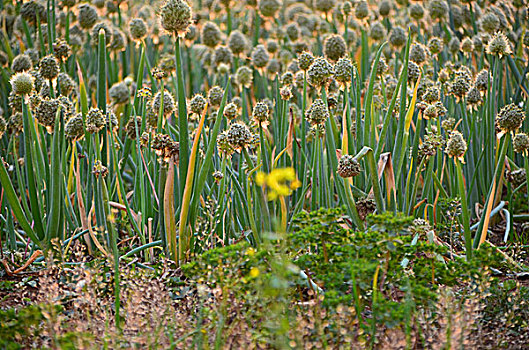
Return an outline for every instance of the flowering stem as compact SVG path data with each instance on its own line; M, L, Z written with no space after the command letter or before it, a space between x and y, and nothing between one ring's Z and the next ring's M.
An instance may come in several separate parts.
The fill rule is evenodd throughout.
M454 161L456 168L457 174L457 178L459 194L461 201L462 217L465 241L466 251L466 256L468 261L472 256L472 240L470 226L470 217L468 207L467 196L465 188L464 177L462 168L461 163L459 159L455 158Z

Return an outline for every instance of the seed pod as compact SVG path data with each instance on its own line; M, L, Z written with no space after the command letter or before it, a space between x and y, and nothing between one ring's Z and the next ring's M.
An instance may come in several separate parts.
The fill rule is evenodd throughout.
M309 52L304 52L299 55L298 61L300 69L304 71L307 71L315 60L314 56Z
M369 33L370 36L373 40L378 41L382 40L387 35L385 27L379 22L376 22L371 25Z
M493 12L489 11L482 16L479 22L479 25L482 30L490 34L495 33L499 28L500 30L500 21L498 17Z
M314 7L319 11L324 12L322 13L327 13L333 9L336 3L336 0L314 0Z
M389 41L391 45L397 48L402 47L406 42L406 40L407 36L405 31L402 27L398 26L394 26L389 34L389 38L388 41Z
M130 91L129 88L125 82L120 82L115 84L108 90L108 91L110 99L114 105L119 105L128 103L130 95Z
M84 123L83 118L81 113L78 114L73 116L72 116L65 125L65 136L70 139L74 141L81 139L84 135L85 132L84 127Z
M371 214L375 212L376 208L376 203L374 199L372 198L365 198L357 201L356 204L357 211L359 216L362 221L365 221L367 217Z
M443 43L442 39L441 39L437 37L432 37L428 42L428 47L429 51L433 54L438 54L442 51L444 46Z
M450 137L447 142L445 152L448 156L456 158L462 159L467 149L467 143L464 139L462 134L458 131L453 131L450 133Z
M342 57L345 56L347 49L345 41L341 35L335 34L331 34L325 39L324 44L323 51L326 58L332 61L336 61Z
M191 100L189 104L190 111L198 115L201 115L206 107L207 101L201 94L196 94Z
M270 56L264 45L260 44L259 44L252 50L251 57L253 65L257 68L264 68L268 63L270 59Z
M337 174L343 178L347 178L356 176L361 173L361 168L359 163L353 156L345 154L341 156L338 163Z
M333 66L324 58L320 57L316 59L311 65L307 72L307 82L312 86L317 88L321 88L327 84L333 72Z
M355 17L358 19L363 19L368 17L369 15L369 10L367 1L363 0L357 3L355 7Z
M228 46L235 55L238 55L242 54L247 51L248 47L248 43L245 35L243 34L238 30L235 30L230 33L230 35L228 39Z
M55 124L56 116L60 105L58 99L52 99L46 98L41 100L37 107L35 111L35 116L38 121L41 125L45 126L47 130L51 133Z
M233 149L240 150L248 146L252 140L252 135L249 129L246 125L241 122L237 123L232 123L229 128L227 132L226 139L229 144Z
M231 102L225 106L223 114L228 120L232 120L238 117L238 107L235 103Z
M422 19L424 16L424 10L423 6L419 3L414 3L416 4L412 4L409 8L409 11L410 15L413 19L418 20Z
M29 95L33 91L34 87L34 79L31 74L24 72L14 74L11 78L10 82L12 86L12 90L15 95L22 96Z
M390 1L386 0L384 0L379 3L378 11L379 13L382 17L387 17L389 14L391 10L391 5Z
M76 88L76 84L74 80L66 73L61 72L58 76L57 82L60 90L60 94L66 96L70 95Z
M475 85L478 90L482 92L483 92L487 91L489 83L489 74L488 70L484 69L477 74L475 81Z
M71 50L69 45L64 40L58 39L57 39L53 45L53 51L55 56L59 61L64 62L66 61L71 54Z
M87 112L85 123L86 121L86 131L90 133L94 133L98 132L104 128L105 124L105 118L102 112L99 108L92 108Z
M500 60L503 56L512 55L512 50L509 41L505 35L501 32L497 32L492 39L488 43L486 51L487 53L495 56L499 56Z
M443 0L430 0L428 3L427 8L430 16L432 20L444 20L446 19L449 12L449 8L447 2Z
M192 9L186 1L182 0L166 0L160 9L160 19L162 27L167 31L175 33L181 36L185 34L191 24L192 18Z
M505 106L501 109L496 117L496 123L500 130L505 133L517 131L521 126L525 118L525 114L523 109L512 103Z
M138 134L142 133L141 132L140 130L142 125L142 118L138 116L130 118L125 127L125 130L127 135L130 139L135 140Z
M324 124L327 119L330 115L326 104L322 99L316 99L306 113L306 119L312 126Z
M32 62L31 57L25 54L18 54L13 60L11 66L12 72L17 73L25 71L30 71L32 68Z
M247 88L251 88L250 87L253 81L253 76L252 71L249 67L245 66L242 66L237 69L235 76L235 79L238 84Z
M92 6L88 4L84 3L78 6L78 20L80 27L86 30L90 30L95 24L97 22L98 18L97 10Z
M234 150L233 148L228 141L227 131L223 131L225 132L220 133L217 138L217 145L219 152L225 156L229 156L229 155L233 154Z
M267 104L263 102L257 102L253 109L252 114L252 118L260 124L266 123L268 120L270 112L269 108Z
M420 64L426 61L427 55L426 49L423 45L419 44L416 43L411 46L409 54L409 59L414 62L418 64Z
M219 28L215 23L211 22L206 22L206 23L202 29L201 36L202 44L206 45L207 47L214 48L221 43L222 33Z
M49 55L44 57L40 60L39 67L39 73L41 77L47 80L52 80L56 78L57 78L59 71L59 63L57 59L52 55Z
M231 65L232 63L233 58L233 54L231 50L228 46L218 46L215 50L213 57L213 63L217 66L222 63L226 64L227 65Z
M174 99L172 95L166 90L164 90L163 99L163 116L168 117L175 109L176 108ZM161 100L161 96L162 96L161 92L157 92L154 97L152 101L152 108L154 112L158 114L160 108Z
M282 2L278 0L259 0L258 3L258 8L261 15L266 18L274 18L281 7L282 6Z
M513 141L513 147L514 151L518 153L522 153L526 156L529 149L529 136L525 133L519 133L514 136Z
M353 67L351 61L347 58L340 58L334 67L334 78L339 82L345 85L349 84L351 82L352 76L352 69Z
M143 19L139 18L135 18L130 21L129 25L129 29L131 36L134 40L141 40L146 37L147 33L147 27Z
M208 92L208 99L209 105L216 108L220 107L224 93L223 89L221 87L217 86L213 86Z

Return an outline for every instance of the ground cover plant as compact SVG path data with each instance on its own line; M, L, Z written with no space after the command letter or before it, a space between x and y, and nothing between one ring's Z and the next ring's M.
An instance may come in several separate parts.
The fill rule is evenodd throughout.
M134 348L415 349L490 348L525 349L529 347L529 140L528 131L529 10L525 1L396 0L392 1L292 0L177 0L151 1L5 0L0 3L0 268L0 348Z

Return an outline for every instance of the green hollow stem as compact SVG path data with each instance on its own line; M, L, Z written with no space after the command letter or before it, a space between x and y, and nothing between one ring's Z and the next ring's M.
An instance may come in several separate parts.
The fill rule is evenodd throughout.
M462 218L464 233L466 250L466 254L467 260L470 260L472 256L472 240L470 226L470 214L468 208L468 203L466 194L464 177L461 162L459 159L454 159L454 161L457 173L457 178L459 195L461 199Z

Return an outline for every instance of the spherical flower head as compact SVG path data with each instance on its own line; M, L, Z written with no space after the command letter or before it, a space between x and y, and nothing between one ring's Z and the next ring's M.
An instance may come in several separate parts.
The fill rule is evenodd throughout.
M268 63L270 59L270 56L267 50L264 45L260 44L253 49L251 54L251 58L253 65L257 68L264 68Z
M356 206L357 210L359 216L362 221L365 221L367 217L371 214L375 212L376 208L376 203L374 199L369 197L360 199L356 202Z
M285 29L286 34L290 41L294 42L299 39L300 33L300 29L299 25L295 22L292 22L287 25Z
M412 4L409 8L409 13L412 18L416 20L419 20L423 18L424 16L424 10L423 6L419 3L414 3L416 4Z
M426 102L427 103L431 104L440 100L440 92L439 87L435 86L431 86L426 89L426 90L422 96L422 100Z
M496 123L500 130L504 133L514 132L520 128L525 118L525 114L524 110L515 104L512 103L505 106L501 109L496 117Z
M179 36L183 36L186 32L191 24L192 20L192 9L186 1L182 0L166 0L160 9L159 13L162 27L167 31L178 34Z
M233 58L233 53L229 47L227 46L218 46L215 50L213 57L213 63L217 66L222 63L226 64L227 65L231 65Z
M222 33L219 28L215 23L211 22L206 22L202 29L201 33L201 37L202 43L208 47L213 48L220 44L222 37Z
M267 104L263 102L257 102L253 109L252 114L252 118L256 121L261 125L268 122L268 120L270 112L269 108Z
M314 0L314 8L324 13L327 13L334 8L335 4L336 4L336 0Z
M221 103L223 98L224 92L222 88L218 86L213 86L208 92L208 98L209 104L213 107L217 108L219 107Z
M53 47L53 51L56 58L62 62L65 62L67 58L71 55L71 51L70 47L66 41L59 39L58 39L54 42Z
M298 61L300 69L304 71L307 71L315 60L314 56L311 53L307 52L302 52L299 56Z
M464 139L462 134L458 131L452 131L446 145L445 153L450 157L457 158L463 162L463 158L465 153L467 149L467 143Z
M234 152L234 148L232 147L228 141L228 131L223 131L225 132L220 133L217 138L217 145L219 152L225 156L229 156L230 155Z
M147 33L147 27L143 19L139 18L135 18L130 21L129 25L129 29L131 36L134 40L141 40L146 37Z
M333 72L333 67L325 58L319 57L313 61L307 72L307 81L312 87L320 88L326 85Z
M259 0L258 3L258 8L261 15L266 18L274 18L281 7L282 6L282 2L278 0Z
M188 28L187 32L185 33L184 38L185 40L192 43L193 42L198 38L199 34L197 27L193 24L191 24Z
M126 104L129 100L130 95L130 91L129 88L125 82L120 82L115 84L108 90L108 91L111 102L116 105Z
M513 147L514 151L518 153L522 153L525 155L529 154L528 153L529 147L529 136L525 133L519 133L514 136L513 141Z
M383 24L379 22L376 22L371 25L369 33L370 36L373 40L378 41L382 40L386 35L386 30Z
M90 41L91 45L97 47L99 44L99 34L101 30L103 30L105 39L105 42L107 46L111 44L113 37L113 31L109 24L106 22L102 21L93 26L91 32L91 39Z
M467 54L472 53L474 49L474 45L472 39L468 37L465 37L461 43L461 48L460 46L461 51L462 51Z
M389 15L392 6L390 1L388 0L384 0L379 3L378 11L379 13L382 17L386 17Z
M321 99L316 99L306 113L306 119L312 126L324 124L327 119L330 116L328 108L324 101Z
M436 119L438 115L437 112L437 108L433 105L427 105L423 112L424 118L427 119Z
M131 139L134 140L137 138L137 134L141 134L142 118L138 116L134 117L131 117L127 123L125 127L125 131L127 136Z
M83 119L82 114L79 113L71 117L65 125L65 136L70 139L75 141L81 139L84 135L85 131L84 127L84 123Z
M236 150L240 150L248 146L252 140L252 135L249 129L246 125L241 122L237 123L232 123L229 128L227 132L227 141L232 148Z
M350 59L346 58L340 58L337 62L334 67L334 78L339 82L344 85L346 85L350 83L352 78L352 69L353 67L351 62Z
M484 69L477 74L475 81L475 85L478 90L482 92L483 92L487 91L489 83L489 74L488 70Z
M112 39L109 46L110 49L115 52L119 52L124 50L126 45L127 41L125 34L120 30L116 28L114 28L112 32Z
M450 84L449 89L450 87L450 93L458 99L462 98L466 95L469 90L471 86L471 79L470 75L468 71L464 69L459 69L461 70L456 71L454 81Z
M459 52L461 44L459 39L455 36L449 41L448 46L449 51L455 54Z
M347 178L356 176L361 173L361 168L359 162L353 156L345 154L341 156L338 163L337 174L343 178Z
M252 70L248 67L246 66L242 66L237 69L235 76L236 83L244 87L249 88L250 88L251 85L253 81L253 77Z
M389 34L389 38L388 40L391 45L397 48L399 48L403 46L406 42L407 38L406 32L403 28L399 26L394 26Z
M238 107L235 103L231 102L225 106L223 114L228 120L232 120L238 117Z
M280 96L282 100L286 101L290 100L293 96L292 92L292 88L290 85L286 85L280 88Z
M201 94L197 94L190 100L189 107L190 111L198 115L202 115L203 112L206 107L207 103L207 101L205 97L204 98Z
M282 86L291 85L294 83L294 75L291 71L287 71L282 75L280 79Z
M98 16L96 8L88 4L84 3L79 5L78 10L78 20L80 27L86 30L89 30L94 26L98 19Z
M495 56L499 56L500 60L504 56L512 55L512 50L509 41L505 35L501 32L497 32L492 39L488 43L486 51L487 53Z
M468 92L466 96L466 100L469 105L473 108L477 108L477 106L481 105L483 101L483 100L482 96L480 92L476 87L477 86L473 86Z
M432 20L442 20L447 18L449 11L449 7L447 2L443 0L430 0L427 5L427 8L429 12L429 14Z
M41 100L37 107L35 112L35 116L40 124L46 127L49 133L53 130L55 123L57 112L60 106L59 100L46 98Z
M332 61L336 61L342 57L346 55L347 47L345 41L341 35L335 34L330 34L325 40L323 46L323 50L325 57Z
M53 55L49 55L42 58L39 64L39 73L41 77L47 80L51 80L56 79L59 73L59 63L57 59Z
M409 59L414 62L418 64L425 62L427 58L427 54L426 49L422 44L416 43L411 46L409 54Z
M235 55L239 55L244 53L248 48L248 42L246 36L238 30L233 30L230 34L228 38L228 46Z
M494 12L490 11L489 11L482 16L479 22L480 28L487 33L491 34L496 32L500 27L500 21L499 19Z
M66 96L70 95L76 88L76 84L74 80L66 73L60 72L62 73L59 73L57 81L58 81L58 85L60 90L60 94Z
M164 90L163 97L163 116L168 117L176 108L175 102L173 96L166 90ZM157 113L158 113L160 108L162 98L162 94L160 91L155 94L153 99L152 102L152 109Z
M32 23L36 23L37 14L39 17L41 22L46 22L46 9L42 3L32 0L23 3L20 9L20 16L26 21Z
M13 60L11 66L12 71L15 73L27 71L30 71L32 68L32 61L29 55L23 54L18 54Z
M442 39L438 37L432 37L428 42L428 46L427 44L429 51L433 54L439 54L443 49L444 45Z
M278 60L274 58L272 58L268 63L266 67L266 71L272 76L276 74L280 71L281 67L281 66Z
M13 93L20 96L24 96L28 95L33 91L34 87L34 78L31 74L24 72L19 72L21 73L16 73L11 77L10 81L12 88Z
M87 112L85 123L86 121L86 131L90 133L94 133L98 132L104 128L105 124L105 117L102 112L99 108L92 108Z
M419 65L412 61L409 61L408 64L408 78L409 82L413 82L414 83L418 80L420 75L421 75L421 70L419 66Z
M369 15L369 9L367 1L363 0L359 2L358 2L355 7L355 17L358 19L363 19L368 17Z

